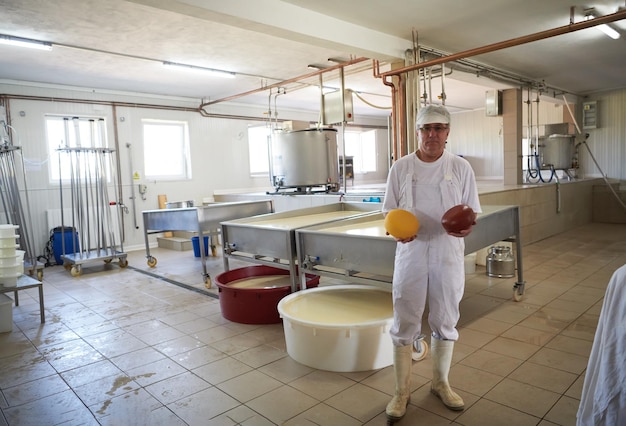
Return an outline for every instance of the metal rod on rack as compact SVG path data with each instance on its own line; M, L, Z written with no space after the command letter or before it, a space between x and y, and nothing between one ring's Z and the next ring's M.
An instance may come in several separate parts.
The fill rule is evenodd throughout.
M88 235L85 235L85 230L88 234L88 228L85 224L85 219L83 209L86 201L83 196L83 175L81 153L80 123L78 117L73 117L73 121L75 137L75 143L76 149L70 151L70 156L74 157L72 161L72 170L75 177L72 181L73 194L72 199L72 212L77 224L77 231L80 236L79 240L80 257L90 245L88 239Z
M136 197L135 193L134 174L134 170L132 161L132 157L131 144L127 143L126 146L128 148L129 168L131 179L130 178L131 195L130 199L132 200L133 222L135 229L140 229L137 222L136 211Z
M89 168L86 173L88 181L86 186L89 190L91 198L91 202L95 207L87 210L87 217L91 219L92 215L95 222L95 229L100 230L103 218L98 215L92 213L100 211L99 200L97 190L94 193L94 186L93 181L95 172L96 176L95 178L97 183L98 166L95 161L97 157L90 155L87 162ZM94 119L89 119L90 129L90 146L96 146L96 128ZM95 245L99 251L101 246L102 248L103 240L100 232L96 232L93 236L95 240ZM91 234L92 226L88 226L89 233ZM89 153L85 150L85 154Z

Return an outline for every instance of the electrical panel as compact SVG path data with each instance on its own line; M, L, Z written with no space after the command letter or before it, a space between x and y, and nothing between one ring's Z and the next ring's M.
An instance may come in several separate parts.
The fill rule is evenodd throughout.
M486 91L485 112L486 116L498 116L502 115L502 91L498 90L490 90Z
M594 129L599 127L598 118L598 106L597 101L592 101L588 102L583 102L583 129Z
M329 93L323 95L324 103L324 111L323 109L324 117L323 124L335 124L345 122L354 122L353 106L352 91L349 89L345 89L343 98L344 102L342 107L342 102L341 91L339 90Z

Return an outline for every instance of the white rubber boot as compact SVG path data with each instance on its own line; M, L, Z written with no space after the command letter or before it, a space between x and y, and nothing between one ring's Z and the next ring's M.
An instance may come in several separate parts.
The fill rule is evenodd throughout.
M455 411L460 411L464 409L464 402L462 398L451 389L448 380L448 376L451 364L454 345L454 341L437 339L433 337L431 340L431 355L433 363L433 375L431 387L431 392L435 395L440 398L444 405L448 408Z
M394 346L394 369L396 385L395 388L395 395L386 407L386 414L389 420L396 421L400 419L405 415L407 406L410 399L410 384L412 360L412 354L413 348L411 344L406 346Z

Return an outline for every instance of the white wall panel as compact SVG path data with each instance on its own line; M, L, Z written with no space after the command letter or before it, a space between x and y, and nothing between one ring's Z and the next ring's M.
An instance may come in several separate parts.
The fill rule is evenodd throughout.
M579 146L581 165L585 176L605 176L616 179L625 180L626 176L626 89L600 94L585 100L598 102L598 116L599 126L595 129L583 129L583 133L588 133L587 144L589 150L584 146ZM593 160L592 156L596 159L597 166Z

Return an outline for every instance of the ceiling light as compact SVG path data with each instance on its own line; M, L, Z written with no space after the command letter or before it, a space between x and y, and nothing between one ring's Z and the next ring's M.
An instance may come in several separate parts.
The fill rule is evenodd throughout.
M52 43L45 42L24 38L12 36L4 35L0 35L0 44L4 44L22 47L44 50L52 50Z
M619 39L621 34L611 27L606 24L601 24L594 27L605 34L609 37L613 39ZM588 20L596 18L595 9L594 8L585 10L585 16Z
M233 78L237 75L233 72L231 72L220 70L192 65L178 63L165 61L162 65L182 68L190 70L199 71L218 77L225 78Z

